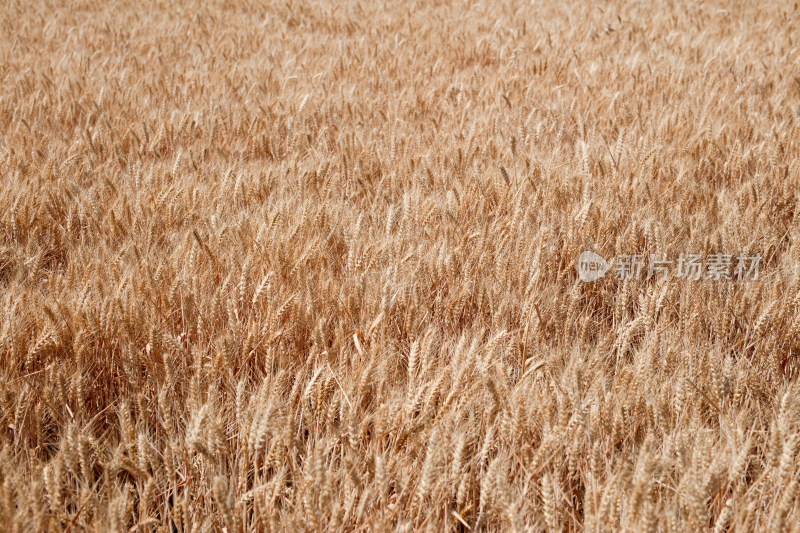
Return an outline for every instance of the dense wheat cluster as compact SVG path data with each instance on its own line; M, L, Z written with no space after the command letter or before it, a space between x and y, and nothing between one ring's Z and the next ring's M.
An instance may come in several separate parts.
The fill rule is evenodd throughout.
M793 1L567 2L553 1L357 2L11 2L0 7L0 525L3 530L124 531L388 530L513 531L784 531L800 524L800 388L797 384L800 325L800 11ZM760 276L754 281L683 280L665 276L621 281L611 274L591 284L579 280L575 260L584 249L608 258L625 253L761 253Z

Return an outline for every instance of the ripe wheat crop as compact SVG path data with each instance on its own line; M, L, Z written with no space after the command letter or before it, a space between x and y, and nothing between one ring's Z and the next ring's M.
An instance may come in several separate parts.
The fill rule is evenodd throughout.
M800 7L793 1L353 1L6 1L0 7L0 529L10 531L665 531L800 531L800 386L797 382L800 330ZM763 256L759 277L750 281L605 276L589 284L580 280L575 260L586 249L608 259L620 254L745 253Z

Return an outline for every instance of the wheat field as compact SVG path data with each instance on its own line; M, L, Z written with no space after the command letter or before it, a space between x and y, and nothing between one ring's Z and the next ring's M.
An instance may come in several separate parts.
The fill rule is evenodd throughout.
M800 388L797 381L800 342L800 10L794 1L464 1L132 2L4 0L0 19L0 530L22 531L800 531ZM580 280L576 259L586 249L608 259L622 254L745 253L763 257L757 280L680 279L672 276Z

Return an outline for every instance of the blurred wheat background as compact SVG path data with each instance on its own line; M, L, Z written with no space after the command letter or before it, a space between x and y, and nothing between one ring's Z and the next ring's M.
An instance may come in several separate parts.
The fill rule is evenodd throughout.
M0 526L7 531L611 531L799 531L800 400L797 382L800 324L798 193L800 186L800 13L796 2L476 1L129 2L8 0L0 8ZM586 248L608 258L620 253L745 252L764 256L758 281L617 280L611 275L589 285L578 280L574 259Z

